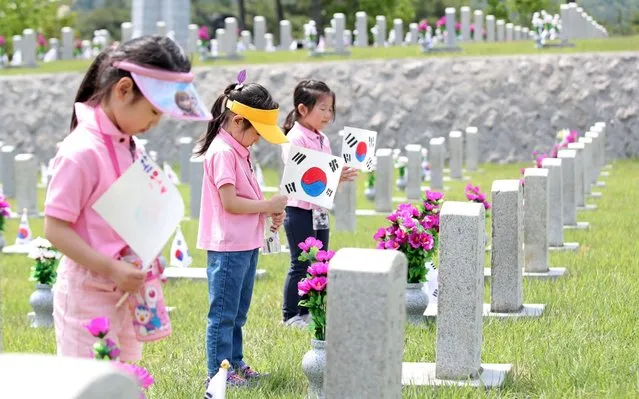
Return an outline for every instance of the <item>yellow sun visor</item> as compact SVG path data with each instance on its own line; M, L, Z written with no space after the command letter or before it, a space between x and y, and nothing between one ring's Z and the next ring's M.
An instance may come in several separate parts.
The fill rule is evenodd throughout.
M245 118L250 121L260 135L267 141L273 144L281 144L289 142L287 138L277 124L277 120L279 115L279 109L265 110L258 109L247 106L237 101L227 100L226 102L226 106L230 111Z

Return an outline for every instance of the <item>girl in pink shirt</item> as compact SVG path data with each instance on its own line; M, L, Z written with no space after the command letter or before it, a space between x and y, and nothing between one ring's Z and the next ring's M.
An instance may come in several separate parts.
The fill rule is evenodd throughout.
M77 93L71 123L71 132L61 144L53 163L53 173L45 201L45 237L64 254L58 269L58 277L54 290L54 318L58 355L90 358L95 340L83 326L95 317L109 317L111 326L108 337L121 347L120 361L135 361L141 358L142 345L137 339L129 306L115 307L124 293L136 293L144 283L147 273L122 260L129 247L124 241L93 208L94 204L132 163L138 154L133 137L154 127L164 112L177 117L184 115L175 102L176 92L189 92L194 100L191 120L208 120L212 117L202 106L192 84L191 64L178 45L167 37L139 37L106 50L97 56L85 76Z
M305 277L309 262L303 262L298 259L302 251L298 245L310 236L314 237L322 242L324 250L328 250L329 238L328 211L317 207L307 202L296 200L289 200L284 221L284 226L290 251L291 264L284 284L283 303L283 322L285 326L298 327L306 327L309 323L308 309L299 306L300 298L297 286L300 280ZM294 108L288 116L285 123L284 128L290 143L310 149L331 154L330 141L322 131L335 118L335 95L324 82L313 80L305 80L298 83L294 91ZM358 174L355 169L344 167L339 181L353 181ZM282 154L285 163L288 157L286 149Z
M238 77L238 82L227 87L211 109L214 118L199 141L197 155L204 156L201 207L197 248L207 250L207 270L209 290L209 308L206 335L206 347L208 374L207 383L217 372L222 361L228 359L232 364L226 382L233 386L241 386L261 375L249 367L243 360L243 342L242 329L246 322L252 295L259 250L263 245L265 216L272 216L274 232L282 224L287 196L275 195L269 200L265 200L256 178L250 156L249 147L258 142L261 137L274 144L282 144L288 140L276 124L279 112L278 106L266 89L256 83L242 84L246 74L242 71Z

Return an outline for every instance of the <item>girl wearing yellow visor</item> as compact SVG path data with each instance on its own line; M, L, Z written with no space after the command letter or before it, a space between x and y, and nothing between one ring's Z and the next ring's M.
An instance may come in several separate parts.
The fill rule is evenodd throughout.
M220 364L227 358L233 367L228 372L227 385L241 386L263 375L250 368L243 360L242 328L245 324L251 300L259 250L263 244L265 215L272 217L274 230L282 224L287 197L276 195L269 200L265 200L255 176L248 148L262 138L274 144L287 143L287 138L277 125L279 112L278 105L264 87L254 83L244 84L246 75L243 70L238 76L238 82L227 87L214 104L211 111L213 118L198 143L197 155L204 156L203 165L204 171L197 247L207 251L207 269L209 293L209 306L206 340L208 375L209 379L217 373Z

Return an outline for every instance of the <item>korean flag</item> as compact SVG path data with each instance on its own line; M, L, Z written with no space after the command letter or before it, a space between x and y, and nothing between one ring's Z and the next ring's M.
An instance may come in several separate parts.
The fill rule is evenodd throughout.
M363 129L348 127L344 127L344 131L342 147L342 156L347 166L352 167L366 172L374 170L374 157L376 145L377 132Z
M329 154L304 148L291 144L287 161L284 170L281 188L281 194L286 195L294 199L305 201L326 209L332 208L335 195L344 163L343 159Z

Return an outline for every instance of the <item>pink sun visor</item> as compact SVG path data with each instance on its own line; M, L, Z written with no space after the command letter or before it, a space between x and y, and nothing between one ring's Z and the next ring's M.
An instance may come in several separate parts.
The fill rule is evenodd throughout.
M194 76L191 72L184 73L167 71L143 66L125 61L113 62L114 67L131 72L132 77L146 99L162 112L176 119L199 121L208 121L212 119L211 114L202 102L193 84Z

